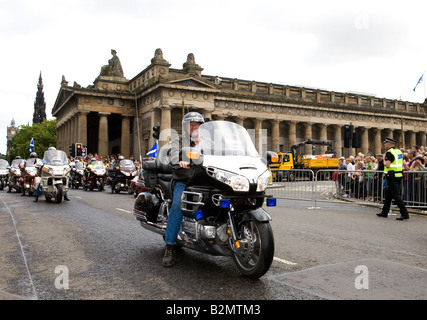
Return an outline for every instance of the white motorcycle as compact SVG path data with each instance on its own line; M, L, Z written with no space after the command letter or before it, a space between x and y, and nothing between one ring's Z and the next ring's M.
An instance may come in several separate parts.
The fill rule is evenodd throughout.
M269 214L261 207L265 204L269 206L275 206L275 199L264 194L271 177L271 173L267 165L267 161L260 157L251 140L247 131L240 125L225 121L210 121L201 125L199 131L200 144L198 148L182 148L181 153L182 160L192 163L194 174L187 184L181 199L183 218L177 241L177 245L214 255L232 256L239 271L248 278L259 278L267 272L273 260L274 252L274 241ZM149 191L139 193L134 205L134 214L144 228L165 236L166 224L173 195L172 169L168 159L168 146L161 148L156 160L143 162L145 186Z
M42 194L44 194L47 201L50 201L53 197L56 203L60 203L64 194L68 191L69 176L71 169L68 163L67 154L63 151L59 150L49 149L44 154L43 161L44 165L41 171L41 178L40 185Z

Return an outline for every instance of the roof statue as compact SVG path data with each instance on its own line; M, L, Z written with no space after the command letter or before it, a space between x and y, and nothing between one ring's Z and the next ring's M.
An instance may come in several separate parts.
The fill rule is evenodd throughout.
M115 49L111 49L111 54L114 56L108 61L108 65L104 65L101 69L100 76L109 76L124 77L124 75L120 60Z

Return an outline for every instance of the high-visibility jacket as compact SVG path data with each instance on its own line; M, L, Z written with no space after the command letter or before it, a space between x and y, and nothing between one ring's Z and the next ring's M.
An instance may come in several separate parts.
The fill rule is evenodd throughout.
M395 148L391 148L386 152L390 152L394 157L394 161L391 163L389 168L385 167L384 170L387 175L390 171L394 171L395 175L395 177L402 177L403 167L403 155L401 151L399 149Z

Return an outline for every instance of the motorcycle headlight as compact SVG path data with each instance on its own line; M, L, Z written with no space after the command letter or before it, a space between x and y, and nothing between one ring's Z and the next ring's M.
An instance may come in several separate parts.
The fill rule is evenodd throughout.
M270 170L266 170L265 172L258 177L257 184L257 191L265 191L265 190L267 187L271 177L271 173Z
M124 175L129 176L130 176L130 173L129 172L121 171Z
M234 191L249 191L249 180L245 177L234 173L221 170L217 169L215 172L214 177L219 181L231 186Z

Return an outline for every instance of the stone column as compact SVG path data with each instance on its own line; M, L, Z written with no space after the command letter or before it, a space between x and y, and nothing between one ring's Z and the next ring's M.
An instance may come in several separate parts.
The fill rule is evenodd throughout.
M311 140L312 138L312 123L307 122L305 125L304 141ZM304 152L304 154L311 155L312 153L312 145L305 145Z
M108 143L109 142L108 137L108 115L110 115L110 113L104 112L99 112L99 124L98 145L98 152L97 150L98 156L106 157L109 154Z
M342 129L340 125L336 125L335 128L335 132L334 136L335 136L333 149L334 149L335 152L337 157L341 157L343 155L342 148L343 147L342 142Z
M320 140L323 141L327 141L327 125L325 124L320 124ZM320 146L319 151L320 154L325 154L327 149L327 146Z
M289 142L288 150L291 150L291 146L295 145L297 143L296 140L296 122L294 121L289 121L288 124L289 128L288 133L288 144Z
M359 128L362 134L361 135L361 152L366 156L369 151L369 140L368 129L365 127L361 127Z
M412 146L416 145L416 133L413 131L409 131L409 146L407 147L412 148Z
M273 120L272 123L272 151L275 152L279 152L279 127L280 121L278 120Z
M159 142L159 147L163 146L164 145L170 140L171 136L171 110L172 110L170 106L165 105L160 108L161 110L161 117L160 130L161 130Z
M376 155L381 153L382 146L381 135L381 129L377 128L375 129L374 130L375 134L374 141L374 150L375 154L373 155L377 156Z
M77 140L79 140L75 142L82 143L83 145L87 145L87 116L88 112L79 112L78 115L78 133Z
M236 117L236 120L235 120L237 124L240 124L238 125L245 126L243 125L244 121L244 118L240 116Z
M121 152L120 152L125 158L129 158L130 154L129 155L130 149L130 116L126 115L122 115L121 142Z
M427 145L426 147L427 140L426 133L426 132L421 131L420 133L419 131L420 137L420 146L424 146L426 150Z
M255 127L255 146L260 155L262 151L262 120L258 119L254 119Z

